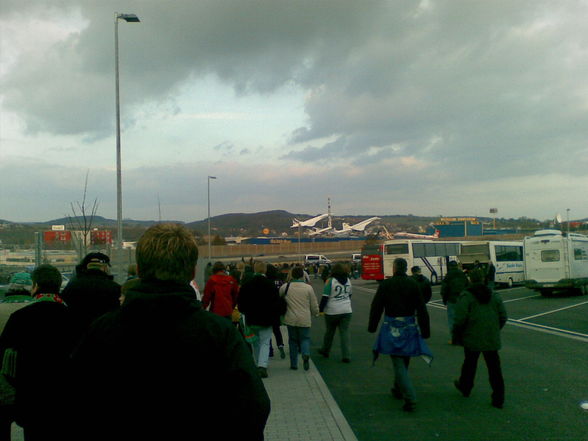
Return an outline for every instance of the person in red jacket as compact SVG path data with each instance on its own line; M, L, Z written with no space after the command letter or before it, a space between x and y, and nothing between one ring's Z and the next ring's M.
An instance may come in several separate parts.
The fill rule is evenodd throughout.
M231 315L237 303L239 288L238 282L232 277L226 274L226 266L220 261L214 264L212 270L213 274L206 283L202 300L203 309L210 307L209 311L226 318L231 319Z

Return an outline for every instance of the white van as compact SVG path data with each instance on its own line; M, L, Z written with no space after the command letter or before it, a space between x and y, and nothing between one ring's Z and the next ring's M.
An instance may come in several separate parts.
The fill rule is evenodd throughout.
M318 263L319 265L326 264L331 264L332 262L331 260L327 258L323 255L316 255L312 254L310 255L305 255L305 257L304 261L305 265L313 265Z
M557 230L541 230L535 232L533 236L525 237L524 242L525 284L528 288L536 290L545 296L555 290L569 290L578 291L583 294L588 294L588 236L573 233L567 234Z

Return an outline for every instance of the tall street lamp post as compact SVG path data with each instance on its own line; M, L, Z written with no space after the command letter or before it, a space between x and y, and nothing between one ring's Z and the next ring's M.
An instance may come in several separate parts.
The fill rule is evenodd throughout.
M116 246L118 249L122 249L123 238L122 231L122 189L121 160L121 147L120 124L120 109L119 86L119 62L118 27L118 23L121 19L131 23L141 22L140 21L136 14L120 14L115 11L115 85L116 107L116 154L117 176L117 233Z
M211 224L210 205L210 180L213 179L218 179L214 176L208 176L208 258L210 262L211 256Z

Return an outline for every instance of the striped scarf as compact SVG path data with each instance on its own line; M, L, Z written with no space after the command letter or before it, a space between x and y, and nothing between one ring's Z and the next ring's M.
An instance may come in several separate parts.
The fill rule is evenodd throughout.
M62 298L57 294L37 294L33 297L35 302L54 302L63 304L64 302Z

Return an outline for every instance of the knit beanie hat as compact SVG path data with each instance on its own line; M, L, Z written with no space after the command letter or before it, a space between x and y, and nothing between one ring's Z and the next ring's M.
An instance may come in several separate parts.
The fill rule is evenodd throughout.
M26 272L20 272L12 275L9 284L9 290L12 291L26 290L30 291L33 285L30 273Z

